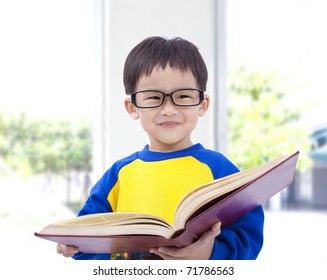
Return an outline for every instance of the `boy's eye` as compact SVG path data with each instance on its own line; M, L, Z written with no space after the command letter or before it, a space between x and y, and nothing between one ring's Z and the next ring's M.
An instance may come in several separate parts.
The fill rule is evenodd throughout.
M158 101L162 100L163 97L161 93L160 92L152 91L146 91L141 93L140 94L139 96L142 100L147 101Z
M182 95L178 95L177 98L180 99L193 98L189 95L184 94Z
M147 95L146 100L161 100L161 97L156 95L152 95L154 96L148 96Z
M189 90L181 90L183 91L178 91L174 93L174 98L177 100L191 99L195 98L197 92L193 92Z

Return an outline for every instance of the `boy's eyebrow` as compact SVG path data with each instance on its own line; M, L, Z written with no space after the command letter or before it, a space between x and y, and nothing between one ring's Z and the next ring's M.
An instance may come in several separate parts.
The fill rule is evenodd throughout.
M172 90L169 91L169 92L165 90L163 90L159 88L150 87L148 88L140 89L132 93L129 94L133 94L138 92L147 91L158 91L165 94L169 94L176 91L180 90L184 90L188 89L191 90L189 89L195 90L206 91L201 89L200 89L196 87L191 87L188 86L184 87L177 87Z
M170 93L181 90L196 90L205 91L198 88L192 87L177 87L173 89L168 91L157 88L152 88L152 87L150 88L142 89L137 91L137 92L142 91L158 91L164 93Z

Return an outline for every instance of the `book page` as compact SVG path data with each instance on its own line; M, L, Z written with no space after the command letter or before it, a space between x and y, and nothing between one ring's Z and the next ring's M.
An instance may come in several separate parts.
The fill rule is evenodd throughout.
M101 213L82 216L66 220L59 221L52 224L53 225L74 225L78 226L87 225L110 224L122 224L127 222L125 221L135 221L135 219L141 219L139 218L147 219L160 220L161 223L165 223L164 221L156 217L149 215L140 213L118 212L111 212L109 213Z

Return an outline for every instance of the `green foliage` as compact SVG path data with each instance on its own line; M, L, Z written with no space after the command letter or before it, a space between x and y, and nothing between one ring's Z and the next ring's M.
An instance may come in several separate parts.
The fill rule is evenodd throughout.
M300 157L298 167L301 169L306 167L310 162L307 156L309 149L309 129L305 127L300 121L301 117L301 107L295 106L288 94L290 91L287 86L286 80L275 73L263 73L259 71L248 71L245 67L241 67L230 74L229 97L229 127L228 152L229 156L242 170L250 168L282 155L294 152L300 150Z
M13 116L0 113L0 157L17 172L22 176L26 176L39 173L56 174L66 176L72 171L83 172L90 172L92 168L92 142L91 137L90 122L82 119L78 120L66 120L56 121L33 119L24 113Z

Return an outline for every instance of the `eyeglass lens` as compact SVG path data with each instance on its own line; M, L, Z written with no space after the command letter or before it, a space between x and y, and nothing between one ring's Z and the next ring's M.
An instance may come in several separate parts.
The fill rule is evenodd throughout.
M144 108L158 107L162 105L166 96L167 95L159 91L152 91L142 91L135 94L135 100L136 106ZM194 106L200 104L201 95L200 91L195 89L181 89L183 90L178 90L174 92L170 95L174 104L178 106Z

